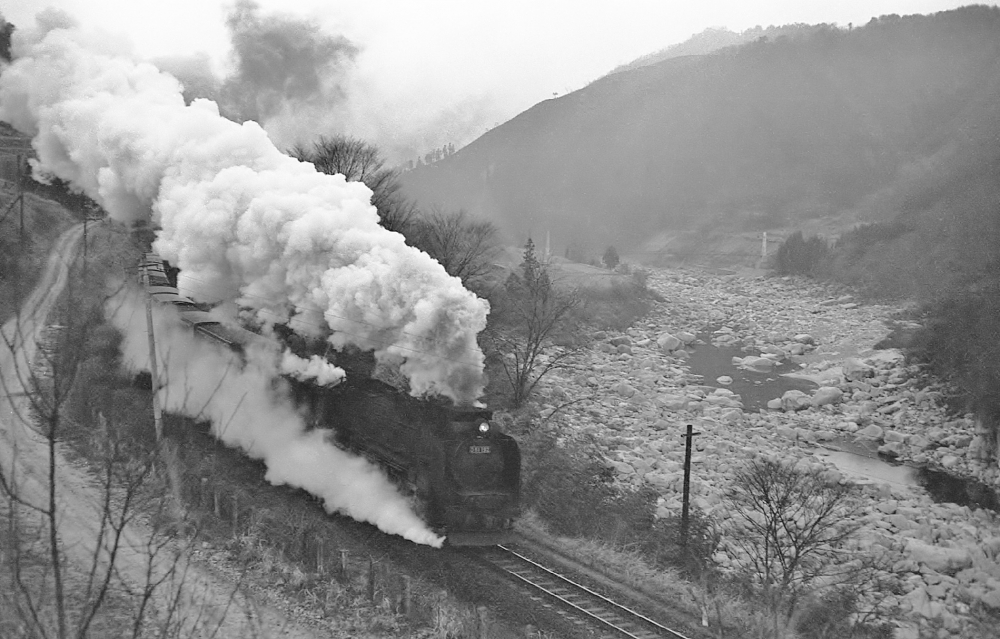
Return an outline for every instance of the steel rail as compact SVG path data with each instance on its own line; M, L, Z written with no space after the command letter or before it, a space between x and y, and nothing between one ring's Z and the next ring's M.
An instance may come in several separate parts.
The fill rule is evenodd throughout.
M661 624L578 583L538 563L503 545L494 547L509 557L516 558L517 562L528 565L532 570L537 571L570 591L564 595L556 592L509 567L504 566L492 560L492 563L507 573L577 612L630 639L648 639L652 636L666 636L672 639L689 639L686 636ZM625 621L643 629L642 634L624 628L610 620L606 619L599 614L602 610L589 610L579 603L575 603L566 597L573 594L585 599L595 600L611 612ZM654 629L647 632L643 626Z

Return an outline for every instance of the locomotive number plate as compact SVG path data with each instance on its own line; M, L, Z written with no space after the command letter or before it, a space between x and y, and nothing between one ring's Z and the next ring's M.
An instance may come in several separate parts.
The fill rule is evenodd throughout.
M487 454L491 453L491 447L488 445L469 445L469 454Z

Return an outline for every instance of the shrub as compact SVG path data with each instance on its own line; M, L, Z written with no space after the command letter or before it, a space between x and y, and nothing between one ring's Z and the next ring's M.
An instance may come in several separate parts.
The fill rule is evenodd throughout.
M617 279L606 286L581 289L578 293L581 303L575 311L574 320L579 323L584 323L602 330L624 330L630 326L639 318L647 314L651 307L650 299L663 299L645 287L645 271L641 276L637 270L633 275L631 280Z
M603 255L602 260L606 267L613 270L620 262L620 257L614 246L608 246Z
M534 510L548 523L557 534L592 538L620 546L634 543L642 535L648 535L653 529L653 511L656 495L653 491L624 489L614 482L614 470L599 461L579 444L560 442L551 434L537 433L521 441L524 456L522 494L525 506Z
M806 239L800 230L788 237L782 244L775 255L773 265L779 274L786 275L798 274L811 276L816 274L819 266L829 258L830 250L825 240L818 236Z

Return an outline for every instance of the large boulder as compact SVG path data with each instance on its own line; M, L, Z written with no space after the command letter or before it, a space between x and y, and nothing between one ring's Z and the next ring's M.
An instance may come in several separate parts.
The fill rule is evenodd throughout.
M779 424L776 428L776 433L782 437L793 441L797 440L797 434L796 429L789 426Z
M953 575L959 571L972 566L972 558L967 548L949 548L931 545L917 539L908 539L905 549L910 558L925 565L933 571L945 574Z
M956 468L960 464L961 458L955 455L945 455L940 459L940 464L943 468L948 469Z
M773 371L776 363L772 358L749 356L744 358L739 365L740 367L751 371L764 373Z
M980 602L986 607L994 611L1000 611L1000 589L996 589L985 592L979 596Z
M809 396L805 393L796 389L792 389L785 392L781 398L781 408L787 412L802 410L809 407L811 403Z
M877 440L881 440L885 431L879 426L875 424L870 424L870 425L856 432L856 434L859 438L863 438Z
M681 347L682 341L677 337L669 333L663 333L657 340L658 347L663 351L669 353Z
M657 397L655 401L662 407L668 410L675 411L684 410L688 408L690 400L687 396L681 395L664 394Z
M877 449L877 453L892 458L898 458L904 453L904 444L901 442L895 441L893 442L888 442L882 445Z
M724 423L733 425L741 422L744 418L743 412L738 408L723 408L716 416L718 420Z
M915 614L925 618L934 618L940 616L944 610L943 603L932 600L924 587L918 587L905 595L902 599L909 604L911 611Z
M812 405L817 407L832 404L840 403L843 398L843 393L839 387L833 386L825 386L817 389L814 393L811 401Z
M884 442L889 443L904 442L907 438L906 434L900 431L890 430L886 430L884 433Z
M636 394L636 389L625 382L620 382L612 386L611 390L619 395L624 398L630 398Z
M842 371L845 378L850 381L859 381L874 375L874 368L857 358L848 358L842 365Z

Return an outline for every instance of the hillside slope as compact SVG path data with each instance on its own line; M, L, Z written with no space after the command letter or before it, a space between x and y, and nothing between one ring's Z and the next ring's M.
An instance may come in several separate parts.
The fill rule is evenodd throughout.
M979 6L924 16L886 16L849 31L823 27L810 36L754 43L703 56L682 57L610 75L574 93L540 103L440 162L413 170L403 177L407 192L423 203L462 207L495 220L514 235L552 231L555 251L571 244L598 249L609 242L632 248L653 234L670 230L707 230L754 231L792 226L806 220L839 215L852 222L892 217L901 207L900 192L913 193L913 183L946 177L974 139L993 136L1000 122L983 116L1000 98L1000 9Z

